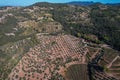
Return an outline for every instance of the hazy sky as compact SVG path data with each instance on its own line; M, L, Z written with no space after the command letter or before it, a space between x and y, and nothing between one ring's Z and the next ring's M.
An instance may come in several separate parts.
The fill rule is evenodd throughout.
M92 1L96 2L109 3L120 3L120 0L0 0L0 5L3 6L1 5L5 6L3 5L11 6L9 5L18 6L24 6L32 4L38 2L48 2L57 3L61 3L73 1Z

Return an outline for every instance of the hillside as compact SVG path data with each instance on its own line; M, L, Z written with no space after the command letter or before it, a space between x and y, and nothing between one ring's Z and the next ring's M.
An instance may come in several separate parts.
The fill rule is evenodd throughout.
M119 63L120 59L119 53L120 55L120 6L106 5L99 3L92 4L87 6L82 6L66 4L59 4L47 3L37 3L30 6L24 7L0 7L0 80L79 80L120 80L120 67Z
M81 2L83 1L71 1L73 2L69 2L65 4L75 5L84 6L88 6L96 3L94 2L90 1L92 2L85 1Z

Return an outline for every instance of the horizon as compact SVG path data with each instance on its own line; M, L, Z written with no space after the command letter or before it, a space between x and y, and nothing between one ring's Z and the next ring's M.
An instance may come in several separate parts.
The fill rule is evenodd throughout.
M0 6L28 6L39 2L43 2L54 3L62 3L75 2L98 2L106 4L109 3L113 4L116 3L120 3L120 0L115 0L117 1L111 0L112 1L106 0L60 0L62 1L58 0L60 1L52 0L28 0L30 1L26 0L27 1L23 0L18 1L16 0L8 0L10 1L6 0L0 0Z

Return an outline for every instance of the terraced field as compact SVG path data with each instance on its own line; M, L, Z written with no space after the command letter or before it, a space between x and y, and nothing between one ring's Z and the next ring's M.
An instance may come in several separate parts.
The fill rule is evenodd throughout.
M20 40L16 42L7 44L1 47L0 48L0 80L5 80L11 71L14 67L24 55L25 53L29 51L29 49L35 45L36 43L35 44L32 40L32 38L28 37L30 38L28 38L21 40Z
M105 49L104 55L100 62L98 63L102 66L105 65L103 66L108 66L110 62L111 63L113 60L113 59L117 57L118 56L118 52L117 54L114 50L110 49Z
M83 41L75 37L68 35L62 35L60 36L39 36L40 44L39 44L33 48L31 48L29 52L24 56L12 71L10 75L9 76L9 80L15 80L13 79L20 80L25 79L25 80L29 79L30 80L57 80L64 80L65 78L65 71L68 66L76 63L79 64L81 63L82 65L85 61L85 55L86 55L88 50L86 48L82 42ZM83 65L82 69L84 67ZM85 69L86 71L86 66ZM85 77L84 75L83 77Z
M111 76L109 76L105 73L104 72L94 71L93 69L94 75L92 76L92 80L119 80Z
M93 59L100 53L101 49L102 48L96 48L88 46L87 45L88 53L86 56L87 56L87 62L91 61Z
M120 64L120 58L119 60L120 56L119 58L119 53L116 51L110 48L106 48L103 56L99 62L99 66L100 65L104 67L104 71L107 72L105 73L112 77L114 77L120 79L120 67L119 62Z
M118 55L115 60L112 64L109 69L109 75L111 73L113 77L114 75L116 78L120 79L120 57Z

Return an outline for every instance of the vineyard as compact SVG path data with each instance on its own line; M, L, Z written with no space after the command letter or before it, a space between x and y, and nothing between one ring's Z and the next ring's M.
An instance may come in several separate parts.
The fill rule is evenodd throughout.
M68 80L89 80L88 77L89 79L87 69L87 65L85 64L76 64L74 65L73 65L69 67L68 68L66 74L68 78Z

